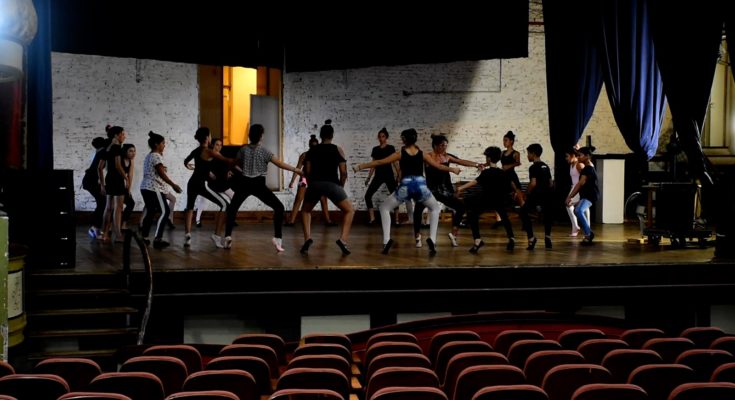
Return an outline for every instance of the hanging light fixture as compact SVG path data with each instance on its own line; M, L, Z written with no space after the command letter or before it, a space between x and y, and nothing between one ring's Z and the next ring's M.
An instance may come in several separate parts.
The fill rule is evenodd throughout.
M8 82L20 79L23 74L23 56L24 46L30 43L37 32L37 17L35 9L31 0L0 0L0 82Z

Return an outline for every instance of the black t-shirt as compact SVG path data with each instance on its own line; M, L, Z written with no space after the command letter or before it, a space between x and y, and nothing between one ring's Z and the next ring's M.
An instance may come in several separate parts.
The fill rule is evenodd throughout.
M427 187L432 191L437 191L446 192L450 194L455 192L451 179L450 172L437 169L426 163L425 168ZM440 164L448 167L450 163L448 161ZM456 158L458 158L451 154L447 155Z
M552 181L550 169L545 163L540 161L535 161L529 169L529 178L531 179L536 178L536 185L534 188L532 193L535 195L539 195L551 192L552 186Z
M580 188L579 192L580 198L588 200L592 202L596 202L599 197L599 187L598 189L596 170L591 166L585 166L580 173L580 178L585 175L586 179L585 184Z
M503 204L511 193L513 191L509 177L504 171L499 168L487 168L481 172L479 176L475 179L482 188L481 195L490 205L496 205Z
M321 143L308 150L305 161L310 163L310 173L307 179L312 182L321 181L331 182L339 184L340 183L338 174L339 164L347 161L340 153L338 147L334 144L325 144Z
M371 155L372 160L380 160L385 158L395 153L396 152L395 148L391 145L387 145L383 149L379 146L375 146L372 150ZM394 178L393 168L391 164L385 164L387 165L382 165L375 168L375 177L388 177L392 179Z
M405 147L401 149L401 157L399 163L401 170L402 177L417 176L423 176L424 172L423 165L424 167L423 153L420 149L415 155L412 156L406 152Z

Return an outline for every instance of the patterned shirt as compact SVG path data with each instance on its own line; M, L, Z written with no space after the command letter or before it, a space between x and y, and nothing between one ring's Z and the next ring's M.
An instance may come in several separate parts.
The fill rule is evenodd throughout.
M155 152L151 152L144 158L143 169L143 178L141 182L140 189L163 193L168 193L168 187L167 185L160 176L157 171L156 166L163 163L163 158L162 154Z
M238 163L243 171L243 175L247 177L251 177L265 176L267 172L267 166L273 157L273 153L261 146L257 146L245 145L239 151L237 157Z

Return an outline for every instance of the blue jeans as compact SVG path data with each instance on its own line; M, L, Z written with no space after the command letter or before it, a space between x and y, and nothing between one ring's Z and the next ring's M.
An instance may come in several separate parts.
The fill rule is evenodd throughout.
M590 200L582 198L579 202L575 207L574 213L585 236L590 236L591 232L590 223L585 214L585 211L591 207L592 203Z

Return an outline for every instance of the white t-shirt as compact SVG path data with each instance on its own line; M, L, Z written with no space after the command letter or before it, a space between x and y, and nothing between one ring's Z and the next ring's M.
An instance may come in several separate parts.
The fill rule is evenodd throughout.
M140 187L141 190L148 190L163 193L168 193L168 186L159 175L156 169L156 165L163 164L163 157L161 153L151 152L144 158L143 169L143 178Z

